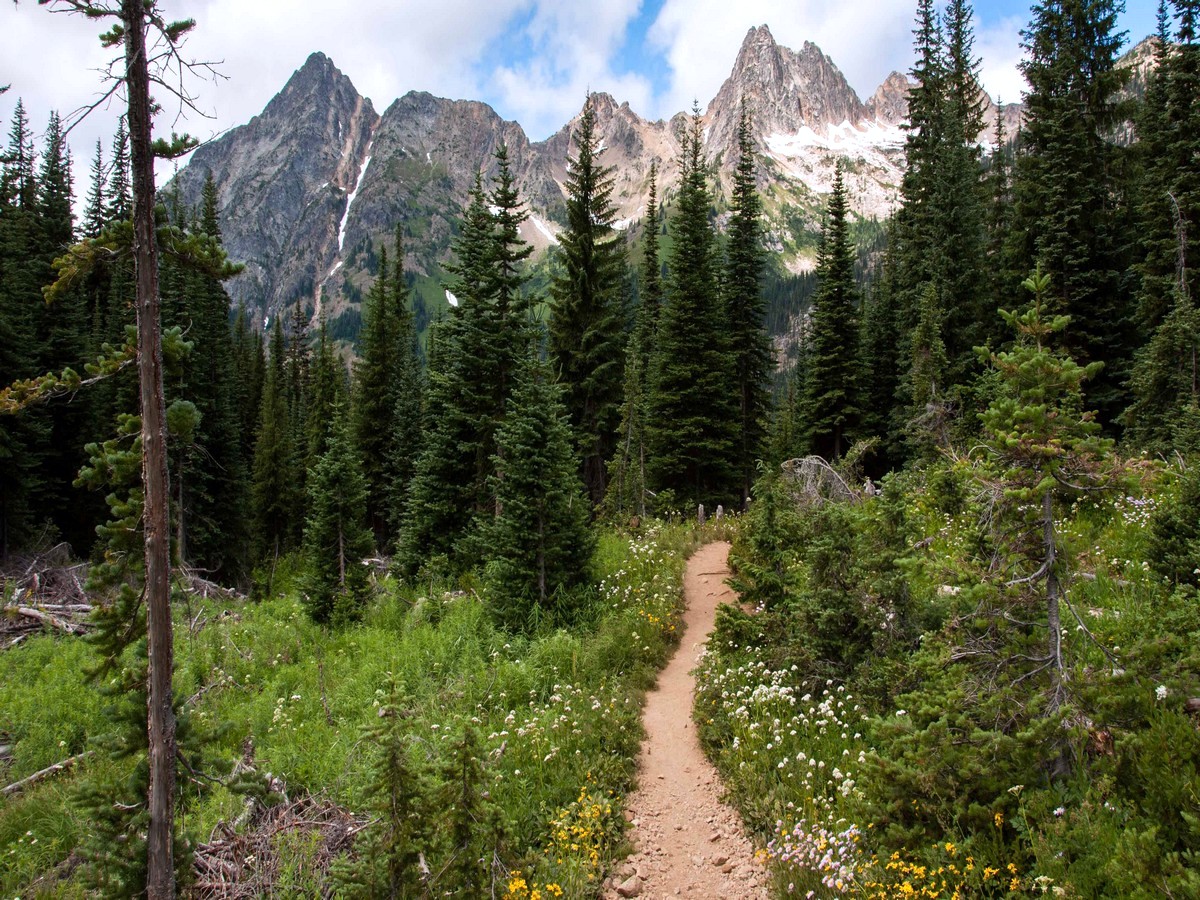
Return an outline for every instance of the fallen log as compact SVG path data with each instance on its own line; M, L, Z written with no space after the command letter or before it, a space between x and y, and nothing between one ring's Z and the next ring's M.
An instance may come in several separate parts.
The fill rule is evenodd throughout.
M82 624L67 621L44 611L24 606L18 607L6 607L6 609L14 610L20 615L40 621L66 633L74 635L86 634L87 626Z
M62 772L71 767L81 760L91 756L94 751L86 751L54 764L0 789L0 796L11 796L17 794L47 778L55 774Z

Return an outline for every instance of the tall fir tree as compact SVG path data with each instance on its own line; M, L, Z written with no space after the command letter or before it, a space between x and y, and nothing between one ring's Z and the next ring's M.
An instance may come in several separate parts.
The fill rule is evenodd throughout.
M410 293L407 287L403 248L403 227L396 226L393 281L394 303L398 312L403 309L404 313L397 338L398 356L394 390L395 400L392 412L393 438L385 451L387 455L387 470L385 498L392 534L398 534L404 518L409 485L415 473L417 459L420 453L425 431L425 387L420 348L414 315L408 308Z
M741 497L748 501L758 461L763 455L770 407L769 381L773 368L773 348L765 329L766 305L762 293L762 275L766 258L762 242L761 201L757 189L755 155L750 111L743 99L737 132L738 158L733 183L723 286L738 403L738 442L736 463L741 477Z
M244 512L248 504L250 457L244 453L239 435L240 417L235 401L237 392L233 339L230 323L230 299L219 278L207 272L185 269L173 281L177 282L179 310L174 315L195 347L185 362L179 399L194 403L199 415L194 451L188 459L187 473L177 472L179 534L186 536L186 546L175 548L182 560L215 574L221 580L232 581L245 574L249 533ZM206 173L198 220L191 224L192 240L205 243L210 252L223 254L219 221L219 196L211 173ZM166 274L170 267L164 266L164 306L167 300Z
M605 502L605 513L621 522L634 515L645 518L647 485L646 468L646 422L648 411L649 362L656 339L658 316L662 301L659 253L659 222L657 192L657 164L652 162L649 174L647 213L642 242L643 258L640 270L639 299L632 333L626 347L623 393L616 449L609 466L608 490Z
M349 396L345 368L337 356L329 336L327 322L323 314L320 319L317 342L313 354L308 390L310 414L306 423L305 446L305 467L312 470L327 451L335 418L335 412L349 404Z
M623 235L613 227L617 212L612 202L613 170L600 162L601 150L593 99L589 93L572 140L576 155L567 160L566 194L567 226L559 235L563 263L551 285L550 352L565 393L565 401L581 463L581 473L590 501L597 506L605 497L608 461L614 449L623 379L625 306L625 258Z
M486 576L493 588L490 594L497 619L507 627L520 630L534 626L543 615L569 616L570 610L562 606L569 588L585 580L594 540L587 526L589 511L577 470L570 427L565 414L560 387L553 382L547 367L534 352L527 355L512 396L509 414L497 432L493 485L497 512L486 524Z
M1171 309L1182 283L1192 298L1200 295L1200 267L1186 265L1188 240L1200 233L1200 4L1194 0L1172 0L1170 17L1166 2L1160 3L1158 40L1145 97L1136 122L1138 142L1134 149L1141 157L1144 172L1138 198L1137 254L1139 317L1140 322L1151 330L1160 324ZM1171 33L1170 22L1177 21L1177 30Z
M1026 55L1020 67L1029 84L1014 181L1015 215L1013 234L1022 270L1039 267L1053 276L1048 301L1050 313L1070 315L1074 325L1066 337L1069 353L1084 364L1103 360L1106 368L1088 385L1088 403L1097 407L1101 422L1110 426L1126 404L1125 382L1136 333L1130 322L1130 303L1121 288L1120 231L1124 226L1115 176L1117 155L1122 152L1109 139L1118 117L1117 94L1127 75L1116 63L1124 35L1116 30L1118 0L1046 0L1033 6L1033 19L1022 37Z
M389 518L386 506L386 473L387 451L394 434L393 414L396 400L396 379L403 317L407 315L407 309L400 310L392 287L387 248L382 246L378 252L378 273L363 305L363 327L360 337L360 351L354 367L354 400L353 415L355 439L361 455L363 471L368 484L367 503L368 520L378 543L386 544L390 536ZM399 300L403 302L407 295L401 294Z
M306 573L302 583L307 611L312 619L319 624L342 623L357 619L366 600L369 579L362 561L373 551L374 539L364 519L368 489L358 454L353 442L348 411L340 404L335 409L326 449L317 462L308 481L307 516L303 539Z
M742 478L735 463L738 410L727 318L719 294L714 246L715 238L709 218L711 199L703 153L701 117L697 106L684 134L677 210L672 225L669 298L660 311L656 340L650 361L649 395L647 425L647 476L657 494L669 490L677 500L689 504L735 503L739 498Z
M498 511L492 478L495 467L497 430L505 419L514 374L533 338L530 303L523 290L526 276L521 265L533 250L520 238L519 228L526 215L515 186L506 148L502 145L495 153L498 171L492 192L486 194L477 176L454 251L449 292L456 304L441 327L436 329L435 350L430 354L426 417L429 424L413 474L397 556L398 569L411 575L430 556L444 555L454 567L464 567L482 558L487 524Z
M260 418L254 451L251 513L254 526L255 556L260 561L273 560L296 546L300 524L301 490L297 448L291 428L292 422L288 407L286 352L282 327L278 322L272 334L272 348L266 370L260 406Z
M86 238L97 238L107 221L107 174L103 154L102 142L98 138L91 170L91 181L87 197L81 234Z
M807 434L808 451L831 460L839 458L860 435L861 417L858 311L858 295L854 275L854 249L849 236L848 204L840 160L837 165L816 269L818 281L811 308L811 328L808 346L808 368L799 402L801 426Z

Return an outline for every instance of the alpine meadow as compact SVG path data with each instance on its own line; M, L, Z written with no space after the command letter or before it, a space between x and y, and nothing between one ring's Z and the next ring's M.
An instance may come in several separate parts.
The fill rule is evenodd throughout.
M1020 18L1019 103L989 96L983 47L995 47L996 2L913 0L909 70L891 73L865 101L816 43L783 47L766 23L750 28L712 102L651 121L589 80L565 126L537 141L486 103L411 90L379 111L327 54L313 51L258 114L203 141L180 130L204 121L202 83L238 92L238 73L190 49L215 22L178 18L172 0L37 0L11 13L49 40L85 25L108 57L82 109L42 110L20 66L0 73L9 130L0 144L0 897L485 899L1200 898L1200 50L1200 0L1159 0L1154 34L1129 35L1123 0L1037 0ZM499 65L496 89L588 64L601 50L521 67L498 53L541 52L570 5L538 0L517 17L527 42L497 38L478 55ZM685 29L672 0L644 0L632 20L679 77ZM603 72L634 95L668 64L630 57ZM72 141L116 109L115 128L77 160ZM492 25L462 19L465 48ZM589 25L602 39L617 5Z

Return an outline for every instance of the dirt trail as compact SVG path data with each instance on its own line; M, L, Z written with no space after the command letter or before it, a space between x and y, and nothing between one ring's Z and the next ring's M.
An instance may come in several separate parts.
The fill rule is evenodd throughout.
M726 585L728 542L706 544L688 560L684 581L687 608L684 616L685 630L681 645L659 677L655 690L649 692L643 718L647 734L639 759L639 789L627 799L635 853L617 867L602 896L607 900L634 896L650 900L680 896L701 900L744 900L767 897L765 869L753 859L753 850L737 813L720 801L720 776L703 755L691 715L695 682L691 672L711 631L717 606L737 597Z

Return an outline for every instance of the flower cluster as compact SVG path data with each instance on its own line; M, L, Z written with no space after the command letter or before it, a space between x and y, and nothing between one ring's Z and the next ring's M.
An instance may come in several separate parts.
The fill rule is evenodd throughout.
M503 896L503 900L555 900L564 896L563 890L559 884L552 882L541 884L535 882L529 883L522 874L514 874L509 880L506 891Z
M802 818L789 828L782 822L777 823L777 837L767 844L768 856L784 867L805 870L818 874L822 885L839 894L850 894L855 888L862 862L859 846L861 834L857 826L851 825L836 831L819 823L809 823ZM795 885L793 880L789 885L789 892L794 891Z

